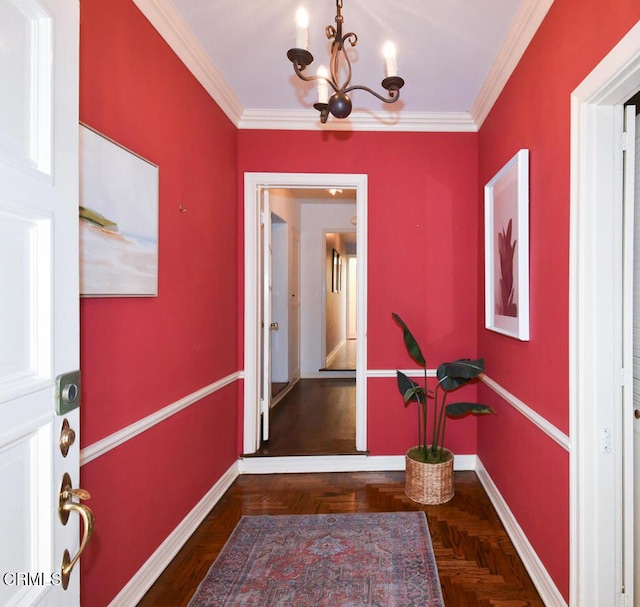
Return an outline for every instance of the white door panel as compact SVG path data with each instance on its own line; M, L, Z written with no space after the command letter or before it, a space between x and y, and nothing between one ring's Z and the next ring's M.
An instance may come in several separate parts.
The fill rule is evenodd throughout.
M57 8L51 0L40 2L33 0L5 0L0 5L0 31L2 35L2 59L0 63L0 82L11 83L10 91L4 88L4 94L0 98L0 151L3 161L29 173L39 172L44 176L50 176L52 169L52 120L54 111L52 105L53 78L52 69L54 19Z
M50 293L51 273L50 251L51 247L51 220L37 215L35 211L22 208L16 203L0 199L0 259L12 261L0 265L0 283L3 287L0 293L0 306L3 312L0 322L3 330L0 345L0 401L29 393L51 383L52 375L50 318L52 313L52 306ZM31 269L36 267L40 268L37 276Z
M60 576L64 549L73 557L79 548L78 505L64 526L58 517L59 490L63 473L68 471L77 486L79 475L79 441L77 436L67 456L63 458L59 445L62 417L56 414L56 377L79 367L78 290L78 4L77 0L0 0L0 8L0 188L0 487L3 497L0 512L0 570L3 577L0 584L0 605L79 605L79 571L73 570L67 590L63 590ZM79 435L79 412L76 408L65 416Z

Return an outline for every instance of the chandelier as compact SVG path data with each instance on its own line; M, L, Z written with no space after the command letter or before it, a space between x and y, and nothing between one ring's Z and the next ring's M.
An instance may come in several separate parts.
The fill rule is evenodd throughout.
M313 62L313 55L307 50L308 42L308 15L305 9L298 9L296 16L296 47L289 50L286 55L292 63L295 72L299 78L305 81L318 81L318 101L313 105L320 113L321 122L326 123L329 113L340 120L348 117L352 109L352 103L348 93L354 90L365 90L385 103L395 103L399 98L400 91L405 81L397 75L397 65L395 47L390 42L385 45L384 53L386 66L386 76L380 83L389 95L384 96L365 86L359 85L351 85L352 70L346 47L347 42L354 48L359 40L354 32L343 34L342 29L344 19L342 15L343 0L336 0L337 13L335 19L336 27L330 25L325 28L326 36L331 42L331 54L328 73L322 65L315 76L305 76L302 71ZM340 74L344 74L344 81L340 85ZM329 86L334 92L329 97ZM342 59L345 69L341 70Z

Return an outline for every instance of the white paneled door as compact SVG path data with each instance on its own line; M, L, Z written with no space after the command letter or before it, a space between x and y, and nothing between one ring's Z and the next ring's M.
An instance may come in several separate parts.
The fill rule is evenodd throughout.
M79 502L89 496L79 488L79 374L70 374L79 368L78 283L78 78L79 2L75 0L0 0L0 479L1 500L0 513L0 605L79 606L79 568L67 575L80 547L79 519L83 518L83 540L94 523L90 511Z

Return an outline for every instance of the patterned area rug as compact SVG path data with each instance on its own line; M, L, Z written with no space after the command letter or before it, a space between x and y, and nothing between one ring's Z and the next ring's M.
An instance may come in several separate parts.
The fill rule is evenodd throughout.
M395 513L373 513L259 516L246 516L242 518L190 602L189 607L268 607L364 607L444 607L443 600L425 512L399 512Z

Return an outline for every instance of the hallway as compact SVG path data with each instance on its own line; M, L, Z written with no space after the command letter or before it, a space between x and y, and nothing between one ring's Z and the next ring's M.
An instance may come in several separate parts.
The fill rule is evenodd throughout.
M292 389L271 411L269 440L256 452L255 456L330 455L355 454L355 399L356 387L355 378L339 379L301 379Z
M356 370L357 339L346 339L332 357L325 368L321 369L321 371L339 371Z

